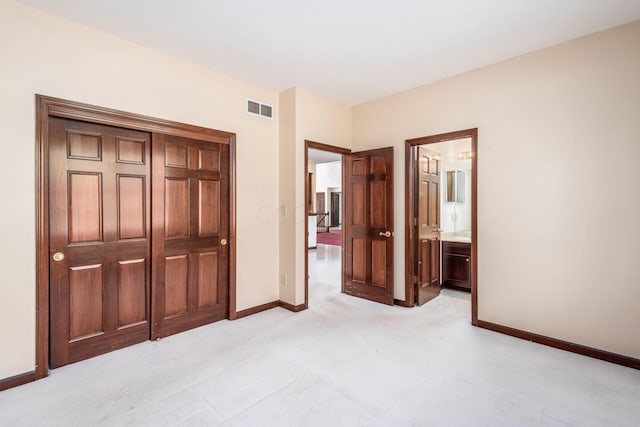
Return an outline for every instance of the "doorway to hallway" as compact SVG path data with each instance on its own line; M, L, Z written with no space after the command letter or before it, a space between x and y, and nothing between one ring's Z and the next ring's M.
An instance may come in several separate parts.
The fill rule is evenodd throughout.
M343 182L343 154L308 142L306 149L308 186L307 191L307 255L306 259L307 267L306 299L317 305L333 298L341 292L343 239L342 218L343 220L341 198Z

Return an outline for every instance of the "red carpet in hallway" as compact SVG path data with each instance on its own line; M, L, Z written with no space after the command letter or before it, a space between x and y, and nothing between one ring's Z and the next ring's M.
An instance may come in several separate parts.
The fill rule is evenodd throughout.
M317 233L317 243L322 244L327 244L332 245L341 246L342 241L341 237L341 230L332 230L327 233L321 232Z

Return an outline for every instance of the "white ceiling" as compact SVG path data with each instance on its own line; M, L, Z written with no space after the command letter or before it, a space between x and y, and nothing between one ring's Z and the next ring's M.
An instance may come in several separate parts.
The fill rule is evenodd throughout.
M277 90L300 86L346 104L352 105L444 78L640 18L640 0L329 0L317 1L291 0L19 0L31 5L250 82Z
M308 153L308 160L313 163L317 164L333 162L340 161L341 159L341 154L336 153L314 149L309 148Z

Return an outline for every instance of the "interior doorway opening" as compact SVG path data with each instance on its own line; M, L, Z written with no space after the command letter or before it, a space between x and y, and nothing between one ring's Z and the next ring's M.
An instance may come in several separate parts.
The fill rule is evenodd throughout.
M406 208L406 277L405 299L407 306L422 305L437 297L443 288L449 293L461 291L470 293L472 324L477 324L477 128L463 131L424 137L406 141L406 195L407 199Z
M309 304L310 299L315 305L330 299L342 291L343 253L343 210L342 195L345 157L350 151L339 148L307 141L305 151L307 184L306 193L306 199L307 236L305 249L306 263L305 306Z

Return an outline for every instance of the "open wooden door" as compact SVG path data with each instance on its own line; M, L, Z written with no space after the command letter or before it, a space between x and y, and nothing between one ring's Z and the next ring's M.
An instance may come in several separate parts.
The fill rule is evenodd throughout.
M393 147L385 148L353 153L347 163L345 173L345 189L346 217L343 223L345 240L344 245L344 293L386 304L393 305Z
M418 271L416 289L416 304L421 305L439 295L441 287L440 276L440 255L441 251L440 242L440 155L433 151L428 150L422 147L417 147L417 186L418 192L417 211L417 249Z
M153 262L152 284L153 304L153 322L151 330L152 340L226 318L228 314L229 264L229 148L227 144L202 141L153 133L153 246L152 250Z
M50 275L50 366L54 368L101 354L129 345L147 340L149 336L150 209L149 175L150 165L150 133L59 118L49 118Z

